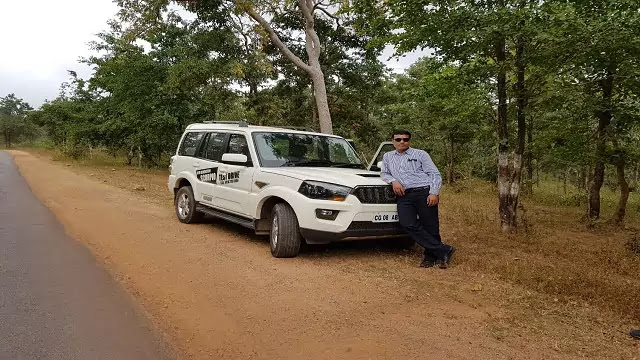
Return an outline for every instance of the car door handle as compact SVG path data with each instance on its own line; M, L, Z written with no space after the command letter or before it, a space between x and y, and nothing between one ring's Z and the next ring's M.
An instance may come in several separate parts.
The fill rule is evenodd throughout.
M199 163L195 163L191 165L195 168L199 168L200 166L200 164Z

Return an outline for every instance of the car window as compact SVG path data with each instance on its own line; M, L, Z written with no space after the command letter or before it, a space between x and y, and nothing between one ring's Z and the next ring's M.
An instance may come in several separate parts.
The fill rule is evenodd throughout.
M203 137L205 133L201 132L187 132L184 136L182 143L179 150L178 154L182 156L194 156Z
M203 150L202 157L211 160L216 161L220 160L224 150L224 145L226 134L222 133L209 133L206 145Z
M248 147L247 141L244 135L235 134L231 134L230 136L228 148L226 153L242 154L246 155L248 159L250 159L250 155Z

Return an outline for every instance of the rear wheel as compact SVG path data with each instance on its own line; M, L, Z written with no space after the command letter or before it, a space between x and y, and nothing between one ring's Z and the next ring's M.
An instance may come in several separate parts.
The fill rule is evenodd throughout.
M290 206L284 203L278 203L273 208L272 213L270 237L270 246L272 255L277 258L294 257L298 255L302 241L302 237L300 233L296 214Z
M186 224L201 222L205 215L201 212L196 211L196 203L193 191L191 186L182 186L178 191L175 198L174 202L176 214L179 220L183 223L188 223Z

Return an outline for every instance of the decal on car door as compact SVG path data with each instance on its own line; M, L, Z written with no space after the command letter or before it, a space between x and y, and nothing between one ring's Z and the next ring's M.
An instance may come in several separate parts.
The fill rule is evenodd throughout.
M216 167L212 167L214 168L201 169L196 171L196 175L199 181L200 180L201 181L210 183L215 184L217 183L218 172L218 168Z
M219 184L224 184L235 183L239 181L240 177L240 171L232 171L234 172L220 173L219 180Z

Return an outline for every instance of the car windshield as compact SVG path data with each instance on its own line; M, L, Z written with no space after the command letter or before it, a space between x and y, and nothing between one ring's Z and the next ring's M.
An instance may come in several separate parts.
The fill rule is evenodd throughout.
M267 132L263 133L254 133L254 140L261 165L265 167L294 166L333 167L339 167L363 169L364 166L353 148L345 139L328 136L307 134Z

